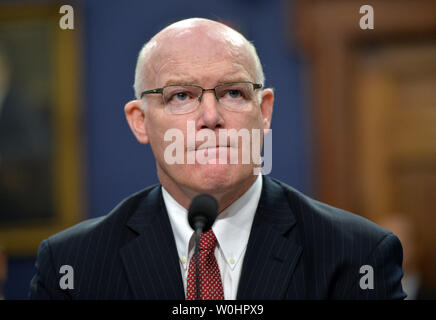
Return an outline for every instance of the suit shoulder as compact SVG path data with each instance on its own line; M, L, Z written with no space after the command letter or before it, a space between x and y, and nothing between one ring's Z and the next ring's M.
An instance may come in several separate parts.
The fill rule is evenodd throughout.
M387 236L391 232L381 227L368 219L361 216L316 200L306 195L284 183L273 178L274 182L280 184L287 196L292 210L297 217L297 219L303 223L306 230L314 226L318 231L324 229L329 233L331 237L339 237L352 242L360 239L369 243L377 243Z
M137 192L129 196L123 200L113 209L106 215L99 217L85 220L49 237L48 240L51 246L61 246L65 243L79 243L78 241L88 238L92 238L97 235L101 234L114 227L120 226L118 227L124 226L129 218L136 209L151 190L158 187L158 185L152 186Z

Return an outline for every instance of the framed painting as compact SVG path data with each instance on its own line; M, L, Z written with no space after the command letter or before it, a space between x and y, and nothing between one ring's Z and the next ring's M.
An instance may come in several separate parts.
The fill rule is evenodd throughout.
M0 4L0 244L10 256L35 255L40 242L46 237L78 222L83 216L83 209L81 189L81 151L79 125L81 94L79 82L80 59L79 32L75 30L62 30L59 25L60 14L58 5L36 4Z

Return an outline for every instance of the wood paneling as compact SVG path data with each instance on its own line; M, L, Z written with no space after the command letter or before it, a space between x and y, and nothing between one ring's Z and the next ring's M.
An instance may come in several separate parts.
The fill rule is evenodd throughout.
M292 13L296 20L297 37L302 48L303 55L308 62L311 82L311 92L315 162L314 173L317 197L324 202L355 212L376 221L398 213L407 215L415 226L421 252L421 271L425 283L436 288L436 249L436 234L433 230L436 223L436 206L434 200L436 193L436 1L406 1L388 0L367 2L374 7L375 30L360 30L359 25L361 0L331 1L298 1Z

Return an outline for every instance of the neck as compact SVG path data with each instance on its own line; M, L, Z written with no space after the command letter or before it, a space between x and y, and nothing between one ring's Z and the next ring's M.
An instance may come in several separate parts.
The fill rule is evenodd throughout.
M183 207L188 210L189 207L194 197L203 192L190 188L189 186L177 184L175 181L158 169L158 176L161 184L174 199ZM207 192L211 195L215 197L219 205L218 212L221 212L242 196L253 184L256 180L258 176L256 175L251 175L236 185L221 192Z

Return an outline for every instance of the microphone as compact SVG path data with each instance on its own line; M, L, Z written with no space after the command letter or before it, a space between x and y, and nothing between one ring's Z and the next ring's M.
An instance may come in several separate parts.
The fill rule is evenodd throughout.
M202 233L208 231L212 226L217 216L218 210L218 204L216 200L213 196L206 194L200 194L193 199L189 208L188 213L188 221L191 227L195 232L195 250L194 254L195 264L196 293L196 300L200 300L200 288L199 265L199 255L200 237Z

